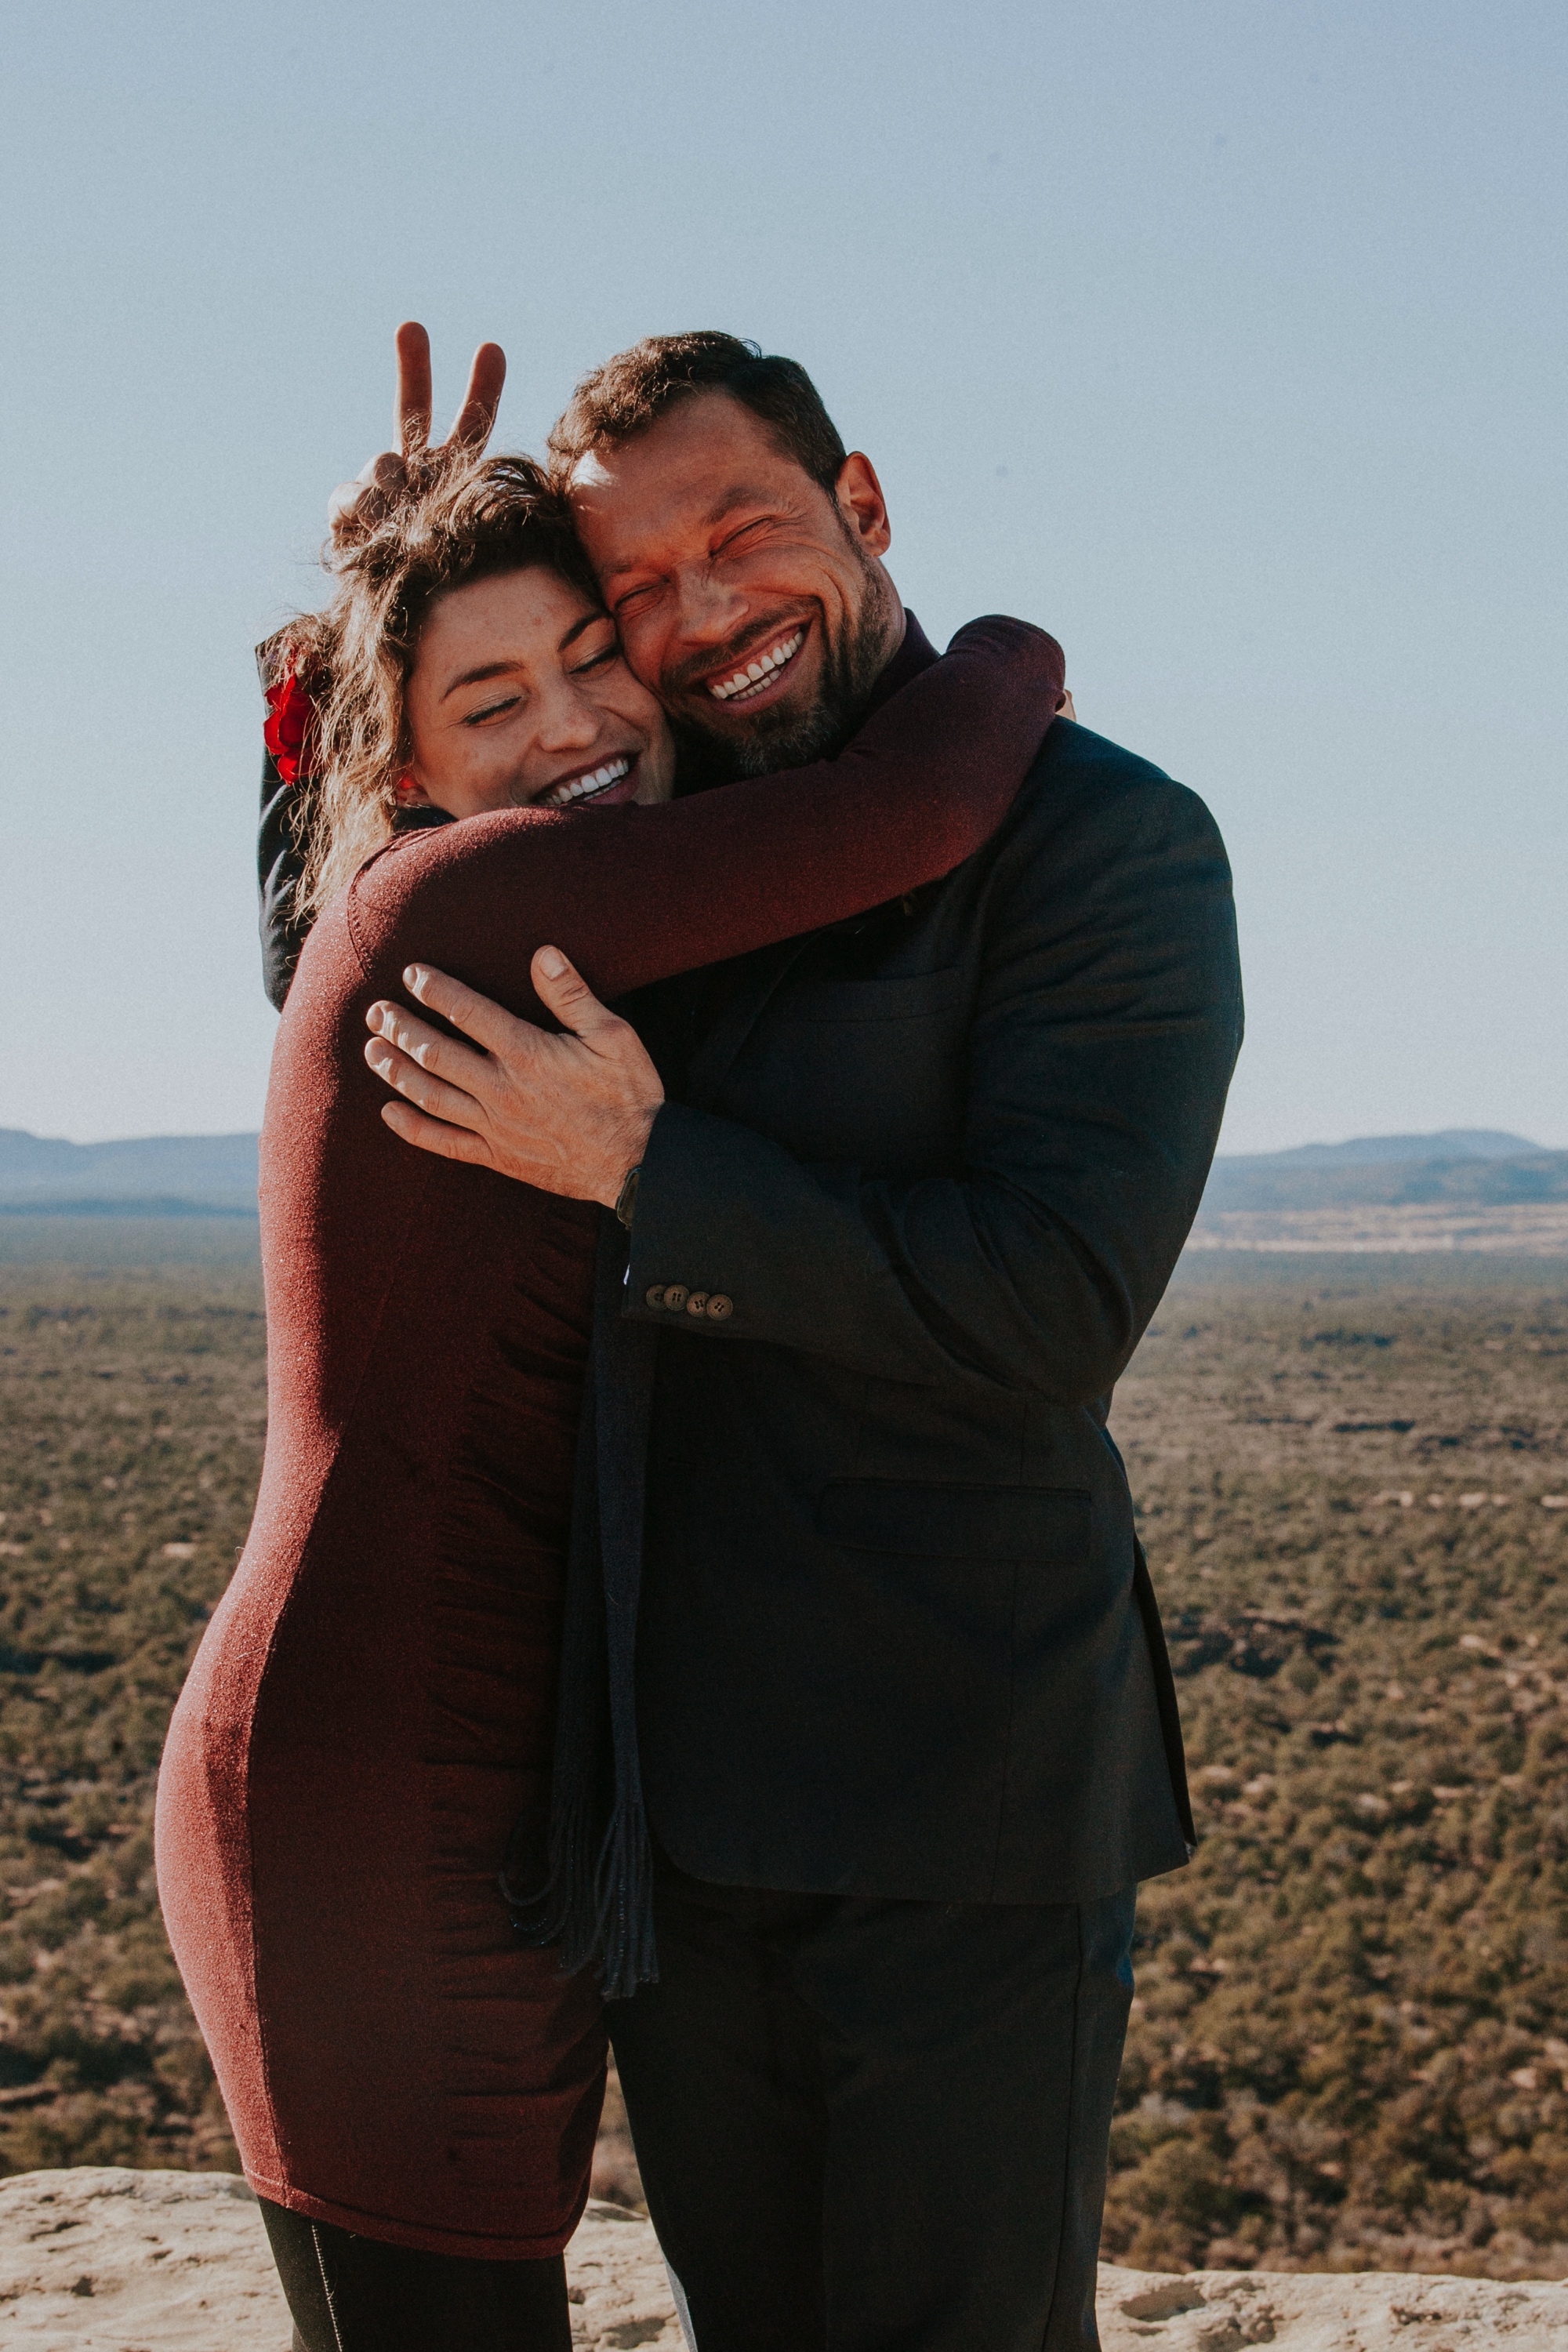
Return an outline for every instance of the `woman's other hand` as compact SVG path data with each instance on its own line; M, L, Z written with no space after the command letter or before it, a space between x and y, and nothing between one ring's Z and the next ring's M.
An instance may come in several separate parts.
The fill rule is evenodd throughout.
M422 325L409 320L397 328L395 338L397 373L395 426L397 446L373 458L354 480L339 485L327 504L329 527L333 542L342 545L380 520L405 488L407 454L427 446L432 411L432 382L429 337ZM493 428L507 370L504 352L496 343L485 342L475 353L464 401L444 446L461 443L477 455L483 450Z

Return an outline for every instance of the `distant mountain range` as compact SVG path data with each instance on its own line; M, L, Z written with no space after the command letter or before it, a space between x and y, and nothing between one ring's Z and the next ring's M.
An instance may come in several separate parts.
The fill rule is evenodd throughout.
M82 1145L0 1129L0 1213L61 1213L124 1216L257 1213L258 1137L254 1134L200 1137L158 1137Z
M1310 1145L1278 1153L1221 1157L1215 1163L1203 1201L1203 1217L1230 1211L1300 1213L1331 1208L1441 1204L1460 1208L1495 1208L1568 1200L1568 1151L1550 1151L1522 1137L1490 1130L1456 1129L1428 1134L1356 1139L1338 1145Z
M1549 1151L1522 1137L1489 1130L1456 1129L1429 1134L1357 1139L1335 1145L1309 1145L1277 1153L1226 1156L1216 1160L1205 1198L1204 1213L1293 1211L1342 1206L1441 1202L1480 1207L1568 1200L1568 1151ZM137 1215L256 1214L258 1139L254 1134L137 1139L83 1146L0 1129L0 1214Z
M1339 1144L1310 1144L1270 1154L1226 1155L1219 1164L1234 1170L1317 1168L1517 1159L1540 1156L1542 1148L1528 1139L1504 1132L1480 1129L1449 1129L1428 1134L1354 1139Z

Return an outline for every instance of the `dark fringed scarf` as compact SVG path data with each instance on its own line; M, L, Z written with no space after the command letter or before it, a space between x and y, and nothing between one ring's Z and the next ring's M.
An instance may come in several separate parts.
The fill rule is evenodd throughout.
M500 1880L515 1925L531 1944L561 1946L563 1973L593 1967L605 1999L625 1999L658 1975L652 1919L651 1850L643 1801L637 1735L635 1645L641 1573L647 1459L658 1337L655 1328L623 1316L627 1253L626 1234L607 1212L600 1222L591 1350L579 1435L567 1580L547 1877L542 1887L520 1885L516 1838Z

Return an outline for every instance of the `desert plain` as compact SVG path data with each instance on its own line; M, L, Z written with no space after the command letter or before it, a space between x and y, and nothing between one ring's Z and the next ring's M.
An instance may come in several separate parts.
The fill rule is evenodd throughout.
M1135 2000L1113 2143L1104 2255L1145 2273L1416 2272L1515 2281L1568 2276L1568 1259L1461 1253L1312 1255L1210 1249L1187 1257L1119 1389L1111 1428L1126 1456L1178 1675L1202 1843L1193 1865L1142 1892ZM152 1881L151 1816L162 1730L188 1660L244 1542L265 1433L265 1342L253 1228L237 1222L37 1220L0 1232L0 2168L233 2171L236 2151L163 1938ZM637 2168L613 2085L595 2186L600 2199L637 2210Z

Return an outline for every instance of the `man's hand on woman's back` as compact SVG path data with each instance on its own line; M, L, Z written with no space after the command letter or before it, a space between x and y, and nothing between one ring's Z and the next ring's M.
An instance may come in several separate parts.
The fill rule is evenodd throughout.
M422 325L410 321L399 326L395 338L397 367L395 425L397 446L373 458L354 480L339 485L329 500L327 520L333 542L342 545L383 519L405 488L407 456L427 446L432 411L432 383L429 338ZM477 455L483 451L493 427L505 377L506 357L499 344L481 343L473 359L466 395L444 447L461 443Z

